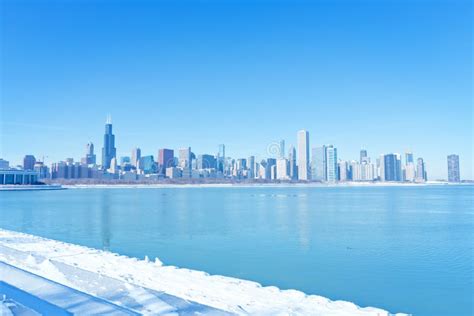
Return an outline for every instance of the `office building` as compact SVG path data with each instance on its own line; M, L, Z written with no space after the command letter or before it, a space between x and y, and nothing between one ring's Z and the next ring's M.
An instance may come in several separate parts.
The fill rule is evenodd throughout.
M327 181L330 182L337 182L338 178L337 154L337 149L332 145L330 145L326 147L326 157L327 161L326 168Z
M276 178L280 180L290 180L289 169L289 161L285 158L281 158L277 160L276 171Z
M226 162L225 164L226 159L225 154L225 146L224 144L220 144L218 147L217 162L217 170L224 173L226 168Z
M452 155L447 156L448 170L448 181L451 182L460 182L461 180L460 175L460 171L459 156L455 154L450 154Z
M285 140L280 140L279 147L279 157L277 158L283 159L281 158L285 158Z
M248 159L248 169L247 178L250 179L254 179L255 177L255 168L256 170L255 163L255 156L250 156Z
M5 169L9 169L9 161L5 160L0 158L0 170Z
M25 156L23 160L23 168L24 170L28 170L30 171L34 170L34 166L36 162L36 160L35 156L31 155L25 155Z
M417 182L422 182L427 181L427 175L425 167L425 162L424 164L423 158L418 158L417 160L416 179Z
M415 164L414 163L413 153L411 152L406 152L405 155L405 165L407 165L411 163L411 164Z
M85 156L82 160L82 163L85 164L89 165L90 164L96 164L96 156L94 153L94 146L92 142L88 142L90 143L86 144L86 151Z
M363 149L361 149L360 152L360 158L359 162L362 164L363 163L367 163L368 161L367 150Z
M401 161L400 156L399 154L392 154L394 153L390 154L383 155L383 163L381 160L381 165L383 165L383 175L384 173L383 181L402 181Z
M138 169L140 174L149 174L154 173L156 172L156 168L154 159L153 155L148 155L146 156L142 156L139 161Z
M288 158L289 162L289 173L291 180L297 180L298 178L298 171L296 163L296 150L294 146L292 144L289 149L289 154Z
M133 150L132 148L131 159L131 164L136 167L138 167L138 164L140 160L141 156L141 149L137 147L136 146Z
M170 149L162 148L164 149L159 149L158 154L158 159L157 164L158 162L158 171L159 173L164 175L166 173L166 169L170 167L174 167L174 150Z
M338 180L344 182L350 180L349 177L349 165L347 161L340 161L338 164Z
M106 121L105 128L104 141L104 145L102 149L102 168L105 170L110 168L111 159L116 158L115 137L113 133L111 117L109 116L108 116Z
M322 146L322 147L313 148L312 150L311 167L312 176L312 180L322 182L327 181L327 159L326 146Z
M197 162L197 168L198 170L207 169L215 169L216 167L216 159L213 155L205 154L201 154L203 155L198 155Z
M300 130L297 134L297 146L298 154L297 158L298 174L298 179L306 181L310 179L309 168L309 132L305 130Z
M413 182L416 180L416 170L415 166L413 162L409 162L409 163L405 165L404 181Z

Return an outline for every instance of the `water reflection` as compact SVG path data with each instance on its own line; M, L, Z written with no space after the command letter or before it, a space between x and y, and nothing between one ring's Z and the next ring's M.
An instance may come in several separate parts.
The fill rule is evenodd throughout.
M108 251L110 250L111 238L111 233L110 229L111 223L110 224L111 219L110 212L110 190L104 190L101 195L101 206L100 210L101 214L101 221L100 223L101 231L102 249Z

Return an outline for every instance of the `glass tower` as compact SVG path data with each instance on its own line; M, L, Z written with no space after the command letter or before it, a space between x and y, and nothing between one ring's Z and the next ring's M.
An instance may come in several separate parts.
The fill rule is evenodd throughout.
M108 116L107 119L105 126L104 142L104 146L102 150L102 166L105 170L106 169L110 168L111 160L116 157L115 138L114 134L112 132L112 125L111 118L112 117Z

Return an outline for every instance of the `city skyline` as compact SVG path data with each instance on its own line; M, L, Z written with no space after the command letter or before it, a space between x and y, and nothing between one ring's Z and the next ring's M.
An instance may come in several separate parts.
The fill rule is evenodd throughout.
M267 146L267 155L262 159L253 155L246 158L233 157L226 155L225 144L219 144L217 153L213 154L200 153L196 155L189 146L176 149L177 156L174 155L175 149L159 148L156 155L143 153L139 147L134 147L129 155L117 156L111 116L107 115L103 140L102 163L97 165L93 142L86 143L84 156L79 159L72 157L52 163L50 169L47 163L30 154L25 155L20 169L27 171L36 171L39 179L89 179L134 181L147 179L155 181L166 178L199 179L197 178L233 179L287 180L314 181L332 183L350 181L424 182L428 180L428 174L424 158L418 157L415 164L413 152L405 152L405 159L403 164L402 154L393 152L380 155L372 160L366 148L362 148L359 153L359 159L343 160L338 158L336 146L330 144L319 147L310 147L310 133L306 130L299 130L296 134L297 151L293 144L285 157L285 139ZM447 155L447 182L461 182L458 154ZM9 161L1 158L2 165L0 169L14 171L9 165ZM11 174L7 181L17 181ZM7 180L2 175L2 182Z
M226 144L229 157L265 156L268 144L285 139L287 148L297 145L293 132L304 128L311 133L311 145L334 144L338 149L337 156L344 160L356 158L361 148L368 148L372 157L384 153L413 151L417 157L423 157L433 179L446 177L446 155L458 153L463 178L472 179L472 55L466 44L471 43L471 3L467 1L424 3L394 3L386 5L362 1L358 3L283 3L267 6L263 3L249 4L188 3L189 7L174 3L102 3L96 6L30 3L7 1L4 5L2 95L0 155L14 164L20 164L25 154L30 153L49 162L59 161L69 156L82 157L84 144L90 141L96 145L97 161L101 159L103 113L113 113L116 130L118 156L129 155L131 148L138 146L146 153L156 154L158 148L178 148L190 146L203 153L215 153L216 144Z

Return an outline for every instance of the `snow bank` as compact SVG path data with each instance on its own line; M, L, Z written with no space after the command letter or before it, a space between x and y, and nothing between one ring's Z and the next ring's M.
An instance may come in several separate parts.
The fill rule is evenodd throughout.
M12 265L92 295L105 298L119 305L125 300L133 298L135 303L140 307L135 309L143 313L170 312L183 304L190 304L189 301L218 309L224 313L270 315L370 315L377 316L390 315L387 311L372 307L361 308L352 303L343 301L333 301L317 295L307 295L297 290L281 290L275 287L262 287L259 283L228 277L208 274L204 272L161 265L161 261L140 260L112 253L34 236L0 229L0 260ZM208 314L219 314L219 310L203 309L202 312ZM117 293L128 293L121 297ZM113 289L113 295L107 294ZM161 296L155 293L163 293Z

